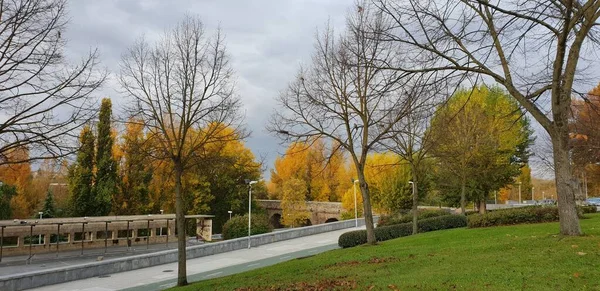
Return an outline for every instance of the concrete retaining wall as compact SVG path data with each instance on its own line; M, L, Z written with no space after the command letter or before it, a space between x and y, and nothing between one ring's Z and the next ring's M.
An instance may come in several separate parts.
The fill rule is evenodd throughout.
M168 250L152 253L132 256L84 264L13 275L4 276L0 277L0 290L22 290L71 281L134 270L147 267L170 263L177 261L177 250ZM252 246L256 246L337 230L354 227L354 220L336 222L280 231L252 236L251 241ZM187 248L187 258L191 259L241 249L248 247L248 238L239 238L230 240L194 246ZM364 225L364 219L358 219L359 226Z

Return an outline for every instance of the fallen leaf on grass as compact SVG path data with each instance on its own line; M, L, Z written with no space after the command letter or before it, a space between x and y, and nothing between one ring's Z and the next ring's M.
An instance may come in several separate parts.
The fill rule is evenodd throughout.
M580 276L580 274L578 273L574 273L574 275L573 275L575 278L579 278Z
M398 290L397 286L391 284L387 286L389 287L388 288L395 291L399 291L399 288Z
M586 255L586 253L584 252L577 252L577 254L581 256Z
M572 248L578 248L578 245L571 245Z
M398 261L398 259L394 257L388 257L380 258L374 257L366 261L370 264L378 264L382 263L393 262Z
M314 282L299 282L293 283L286 285L280 285L278 286L274 285L270 286L252 287L244 287L236 289L234 290L238 291L244 291L273 290L284 290L295 291L306 290L311 291L334 290L354 290L358 287L356 281L352 280L342 280L342 277L337 279L325 279Z

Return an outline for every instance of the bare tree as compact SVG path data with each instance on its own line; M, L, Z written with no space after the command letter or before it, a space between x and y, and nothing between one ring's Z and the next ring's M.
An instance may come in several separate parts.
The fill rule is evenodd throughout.
M393 52L387 43L383 42L376 33L366 33L367 28L378 31L383 23L378 15L370 13L359 6L358 11L349 15L346 33L336 38L330 27L317 38L312 61L308 69L301 69L297 77L281 95L278 101L284 110L276 112L268 129L289 140L308 142L312 139L320 137L327 138L348 152L355 167L362 195L368 243L376 244L369 187L364 172L368 153L373 151L382 140L389 137L393 124L405 116L410 104L409 95L399 95L395 93L404 81L396 71L378 69L393 58Z
M384 33L385 37L404 51L412 51L414 61L387 67L403 72L418 72L443 71L451 74L460 73L483 76L485 80L492 80L503 86L540 124L550 136L552 141L560 218L560 233L567 235L580 235L581 231L575 207L574 188L577 183L573 177L569 157L569 131L568 120L572 94L583 91L575 89L578 67L582 50L592 49L598 40L596 31L597 21L600 16L600 0L586 1L573 0L557 1L535 0L451 0L447 1L427 0L409 0L405 1L373 0L374 5L385 14L390 22L390 29ZM550 112L546 112L546 107L550 107Z
M182 190L182 176L207 144L225 140L239 138L238 115L239 101L235 96L231 70L222 35L218 32L214 37L206 36L202 22L197 18L188 16L171 31L165 33L159 41L152 45L142 39L135 44L123 57L121 65L120 84L134 102L128 112L143 123L157 147L155 155L172 163L175 179L176 217L178 244L178 286L187 285L186 268L185 208Z
M0 164L25 162L34 160L51 159L68 155L76 151L76 140L80 128L95 116L95 105L90 95L102 84L106 73L95 70L97 63L96 51L93 51L74 66L68 65L63 53L66 42L61 35L67 25L65 0L0 0ZM9 153L26 147L31 154L23 159L8 159Z
M431 75L416 75L404 88L403 94L409 95L406 97L400 97L409 101L407 110L404 117L393 124L389 134L389 138L383 139L381 143L384 148L400 156L404 162L408 163L411 170L413 191L412 196L413 234L418 232L417 220L418 216L419 184L421 181L423 170L423 164L429 153L434 141L431 134L427 129L435 110L450 93L446 91L453 87L446 83L447 80L437 80L435 74Z

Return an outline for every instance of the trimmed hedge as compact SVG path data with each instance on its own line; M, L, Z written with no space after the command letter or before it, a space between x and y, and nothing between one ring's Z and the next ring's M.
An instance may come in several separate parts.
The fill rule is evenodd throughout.
M586 214L589 213L596 213L597 211L597 207L593 205L589 205L585 206L579 206L580 209L582 213Z
M412 222L413 217L411 212L407 214L398 216L381 216L378 222L377 226L379 227L399 224ZM447 211L439 209L427 209L423 210L419 210L417 219L420 220L429 218L442 216L451 215L451 213Z
M467 226L467 220L465 216L461 215L446 215L436 217L428 218L418 221L418 233L447 229L463 227ZM412 235L412 223L403 223L400 224L378 227L374 230L377 241L384 241L401 237ZM367 243L367 239L366 230L359 230L345 233L340 236L338 241L338 245L343 248L353 247Z
M222 232L223 238L224 240L248 236L248 214L246 214L242 216L234 216L224 224ZM272 231L272 228L269 222L267 215L263 214L257 214L253 213L251 221L252 222L251 229L252 235L267 233Z
M511 225L529 223L535 223L554 222L559 220L559 215L558 208L554 206L545 207L543 206L532 206L528 207L514 208L498 210L484 214L479 214L468 216L468 227L473 228L506 225Z

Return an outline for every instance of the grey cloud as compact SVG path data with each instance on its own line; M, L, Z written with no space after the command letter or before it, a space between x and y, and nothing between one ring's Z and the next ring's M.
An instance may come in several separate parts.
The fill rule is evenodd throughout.
M313 46L315 33L318 27L323 27L329 21L341 31L346 13L353 5L349 0L316 0L306 1L296 0L228 1L209 0L203 1L181 0L174 1L160 0L149 1L143 0L74 0L68 3L70 21L66 36L69 41L66 53L69 58L77 59L88 53L91 48L98 48L102 64L112 75L104 88L98 93L99 97L110 96L114 101L115 107L123 106L126 102L120 94L115 77L118 73L120 57L134 41L142 35L150 40L155 39L164 31L175 25L187 14L201 16L208 33L214 33L219 26L226 37L228 50L237 79L237 92L241 97L246 124L252 135L246 142L257 157L266 156L267 167L271 167L277 154L283 151L278 140L265 132L265 126L272 111L276 105L275 98L294 76L300 64L309 61Z

